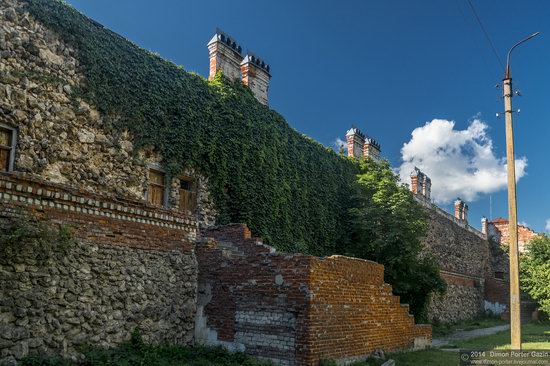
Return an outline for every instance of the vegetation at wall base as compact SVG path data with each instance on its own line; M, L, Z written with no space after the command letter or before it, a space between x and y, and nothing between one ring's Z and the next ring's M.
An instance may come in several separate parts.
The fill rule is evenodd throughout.
M138 332L134 331L129 341L115 348L83 347L81 360L73 361L54 356L29 356L21 362L21 366L70 366L74 365L89 366L132 366L136 365L151 366L239 366L271 366L272 362L255 359L242 353L231 353L221 347L194 346L190 347L163 345L150 345L145 343Z
M540 307L546 314L550 315L550 237L546 234L540 234L531 241L527 247L526 253L520 256L520 281L523 292L524 291L537 301Z

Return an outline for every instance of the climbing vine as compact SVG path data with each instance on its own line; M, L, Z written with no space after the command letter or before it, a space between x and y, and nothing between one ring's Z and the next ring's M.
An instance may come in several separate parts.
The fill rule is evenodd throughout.
M133 134L137 149L152 146L162 154L165 166L170 173L177 174L192 166L208 177L211 192L219 211L219 223L246 222L254 233L281 250L298 251L319 255L333 253L337 250L335 246L346 235L349 203L357 169L356 164L292 129L282 116L257 102L250 91L238 83L230 83L220 75L210 82L140 48L118 35L104 28L61 1L55 0L33 0L27 2L27 10L41 22L58 33L66 42L78 50L78 57L87 83L78 91L78 95L96 106L113 128L121 131L128 130Z

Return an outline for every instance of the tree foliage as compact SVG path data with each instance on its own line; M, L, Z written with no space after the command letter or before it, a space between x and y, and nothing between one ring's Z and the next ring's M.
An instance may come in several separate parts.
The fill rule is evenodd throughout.
M358 176L358 190L355 201L358 205L350 209L351 219L351 237L345 248L346 254L375 261L385 265L385 281L393 285L394 294L401 296L403 302L409 303L414 314L422 318L430 293L434 291L441 292L445 290L445 284L439 274L437 266L432 256L423 249L422 238L427 230L427 216L422 206L415 201L407 187L399 183L398 178L391 170L388 162L378 163L367 159L360 162L360 172Z
M527 247L527 252L520 257L520 264L521 274L520 281L522 290L526 292L534 299L538 302L542 310L550 315L550 237L545 234L541 234L533 239Z

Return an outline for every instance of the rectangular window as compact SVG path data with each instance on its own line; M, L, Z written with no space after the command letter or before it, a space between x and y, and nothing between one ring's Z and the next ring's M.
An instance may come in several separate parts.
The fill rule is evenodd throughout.
M500 279L504 279L504 273L505 272L497 271L495 273L495 278Z
M11 171L13 168L14 151L15 149L14 143L15 131L12 129L0 126L0 171L5 171L3 172Z
M149 172L149 178L148 201L152 204L158 206L163 206L164 202L165 182L165 174L160 171L151 169Z
M197 197L196 186L195 181L188 177L181 177L180 180L180 210L185 211L189 211L194 212L196 208L197 202Z

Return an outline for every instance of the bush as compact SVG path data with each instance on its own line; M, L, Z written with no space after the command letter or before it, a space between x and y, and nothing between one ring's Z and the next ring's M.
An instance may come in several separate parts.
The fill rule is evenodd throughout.
M14 263L25 257L31 257L40 263L44 263L55 253L66 254L71 247L76 243L73 237L73 231L71 227L64 225L52 225L40 220L39 218L28 211L21 210L5 220L0 227L0 261L7 263Z
M545 313L550 314L550 237L545 234L541 234L533 239L527 247L527 252L520 256L520 268L521 272L520 283L523 291L527 292L533 299L537 301L540 307Z

